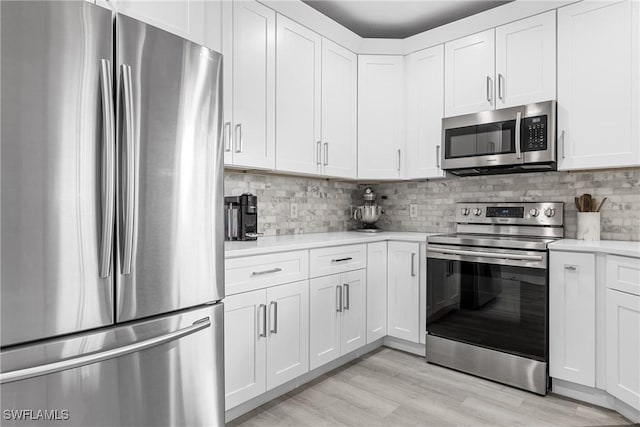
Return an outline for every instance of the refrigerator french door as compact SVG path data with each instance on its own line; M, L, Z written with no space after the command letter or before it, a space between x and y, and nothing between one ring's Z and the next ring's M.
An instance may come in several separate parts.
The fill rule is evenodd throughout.
M220 142L220 55L202 46L85 1L1 1L0 6L1 32L1 248L1 325L0 384L3 425L32 425L42 413L45 421L67 425L220 425L224 423L222 312L223 287L222 146ZM56 420L55 416L67 410L68 420Z

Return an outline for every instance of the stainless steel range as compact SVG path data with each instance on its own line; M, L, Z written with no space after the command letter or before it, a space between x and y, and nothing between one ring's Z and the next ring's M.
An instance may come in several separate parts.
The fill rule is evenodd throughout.
M456 233L429 237L427 247L427 334L426 357L429 362L466 372L544 395L548 387L548 244L563 237L563 203L461 203L456 206Z

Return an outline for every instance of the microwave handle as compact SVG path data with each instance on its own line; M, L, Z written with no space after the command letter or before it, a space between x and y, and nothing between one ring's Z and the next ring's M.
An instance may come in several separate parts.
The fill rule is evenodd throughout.
M520 160L522 156L521 147L521 133L520 135L521 128L521 124L522 114L519 110L516 115L515 139L516 158Z

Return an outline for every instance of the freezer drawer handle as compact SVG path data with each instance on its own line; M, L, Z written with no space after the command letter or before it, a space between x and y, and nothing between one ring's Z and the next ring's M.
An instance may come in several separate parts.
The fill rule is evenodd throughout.
M54 373L108 360L144 350L179 339L186 336L207 328L211 326L211 322L209 316L194 322L191 326L163 335L139 342L100 352L38 366L0 373L0 384L24 380L35 377Z

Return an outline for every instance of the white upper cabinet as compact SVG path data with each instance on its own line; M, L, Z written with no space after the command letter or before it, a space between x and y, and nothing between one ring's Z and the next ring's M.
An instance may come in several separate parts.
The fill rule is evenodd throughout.
M322 140L320 148L321 154L322 171L325 175L348 178L356 178L357 154L357 55L350 51L328 40L322 38Z
M216 0L212 1L204 1L204 37L203 45L215 51L222 53L222 0Z
M161 1L135 0L111 0L115 8L118 12L152 25L213 49L216 46L208 46L205 28L207 15L205 11L207 2L201 0ZM219 28L220 22L212 24ZM221 3L217 0L211 3Z
M557 126L559 170L567 170L635 166L640 165L640 98L640 41L639 28L640 2L634 1L602 2L588 1L574 4L558 9L558 122Z
M445 116L450 117L493 109L495 104L494 55L494 28L486 31L468 36L445 44Z
M275 168L275 48L276 16L275 12L255 1L238 0L223 2L223 43L224 65L224 125L223 134L225 149L225 165L269 169Z
M277 170L297 173L318 174L322 172L322 161L320 157L321 131L321 67L322 39L320 35L278 14L277 19L277 69L276 118L277 140L276 165Z
M497 86L496 101L495 108L503 108L556 99L556 23L555 10L546 13L534 16L505 25L496 28L496 74L495 78Z
M550 11L450 42L445 44L445 116L448 117L539 102L556 99L556 26L555 11Z
M444 46L440 45L407 55L405 64L406 70L406 169L404 175L408 179L445 177L445 172L440 168L442 131L441 121L444 111Z
M398 179L402 177L402 172L404 156L404 131L405 127L404 116L404 56L374 55L358 55L358 179Z

